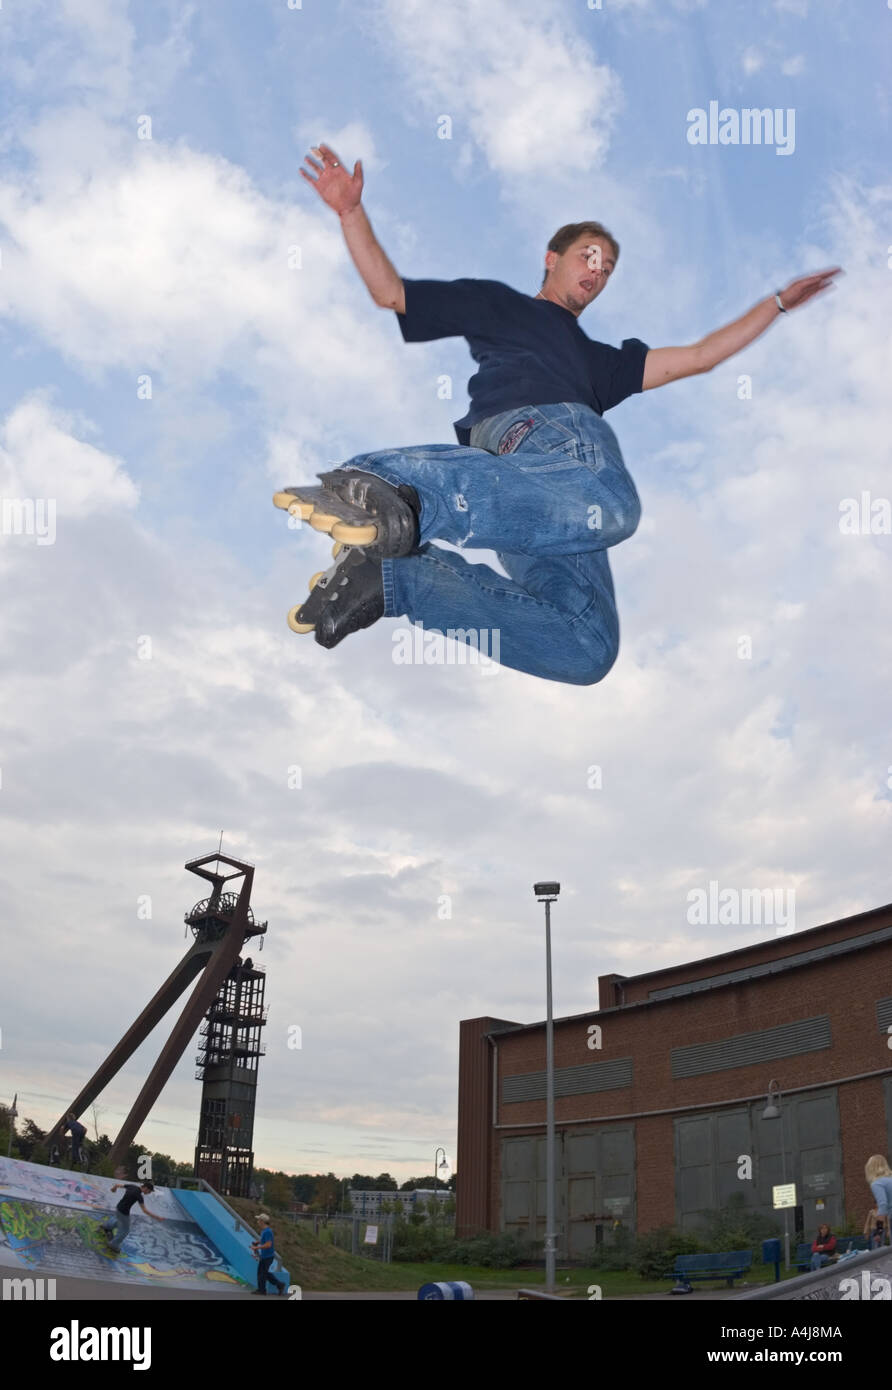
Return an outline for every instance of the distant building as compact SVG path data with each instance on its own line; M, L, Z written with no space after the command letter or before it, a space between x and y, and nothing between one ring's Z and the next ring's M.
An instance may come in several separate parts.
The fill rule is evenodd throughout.
M672 1224L694 1230L738 1194L750 1210L773 1216L772 1187L796 1182L795 1226L810 1239L821 1221L837 1229L847 1218L861 1225L873 1201L863 1171L868 1156L892 1151L892 905L803 931L766 940L720 955L631 977L609 974L598 981L600 1010L554 1020L558 1254L581 1259L620 1225L633 1234ZM542 1239L545 1219L545 1026L481 1017L461 1022L459 1064L457 1233L506 1232ZM764 1115L771 1081L780 1089L779 1117Z
M440 1206L444 1206L454 1195L453 1191L441 1189L418 1189L406 1191L375 1190L369 1191L348 1189L353 1213L367 1219L371 1219L382 1214L382 1207L397 1201L402 1205L404 1217L415 1211L427 1217L427 1203L434 1197Z

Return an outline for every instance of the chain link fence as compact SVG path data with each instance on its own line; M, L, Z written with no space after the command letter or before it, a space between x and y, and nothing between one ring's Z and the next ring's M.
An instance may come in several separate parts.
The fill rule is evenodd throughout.
M392 1262L394 1217L390 1214L381 1216L372 1221L365 1217L350 1213L337 1213L326 1216L317 1214L287 1213L287 1219L294 1224L304 1223L322 1240L347 1253L385 1263Z

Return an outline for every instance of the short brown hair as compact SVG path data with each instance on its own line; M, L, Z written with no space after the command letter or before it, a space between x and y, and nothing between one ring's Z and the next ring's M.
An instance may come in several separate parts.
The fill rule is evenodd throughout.
M620 247L613 235L598 221L585 221L580 223L566 224L557 230L548 243L547 250L562 255L576 240L585 235L591 238L601 238L607 242L613 253L615 261L619 258ZM542 284L544 284L548 273L546 269Z

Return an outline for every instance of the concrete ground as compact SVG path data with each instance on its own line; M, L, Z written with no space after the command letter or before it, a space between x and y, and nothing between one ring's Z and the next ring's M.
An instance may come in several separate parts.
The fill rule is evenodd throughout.
M157 1287L135 1283L119 1283L53 1274L51 1270L41 1268L41 1277L56 1278L56 1301L132 1302L179 1301L259 1300L247 1290L222 1288L212 1293L175 1287ZM417 1291L320 1291L304 1290L303 1301L341 1300L352 1301L417 1301ZM668 1291L630 1296L606 1301L671 1300L679 1304L728 1299L752 1286L738 1285L733 1289L697 1290L691 1295L671 1295ZM483 1290L476 1294L475 1301L518 1301L516 1289ZM278 1301L275 1295L267 1295L270 1302ZM577 1303L587 1300L568 1299Z

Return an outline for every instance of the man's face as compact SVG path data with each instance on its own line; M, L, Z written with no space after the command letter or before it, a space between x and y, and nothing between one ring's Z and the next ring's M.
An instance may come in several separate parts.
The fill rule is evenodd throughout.
M615 267L615 258L609 243L601 237L592 238L583 236L578 239L561 255L550 251L546 256L546 265L550 271L546 287L552 297L577 315L601 293Z

